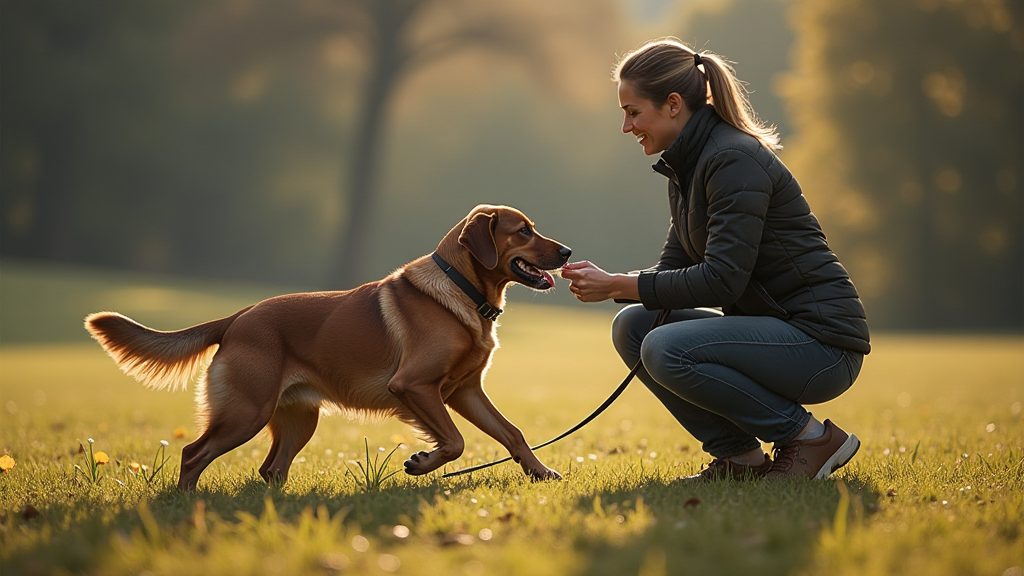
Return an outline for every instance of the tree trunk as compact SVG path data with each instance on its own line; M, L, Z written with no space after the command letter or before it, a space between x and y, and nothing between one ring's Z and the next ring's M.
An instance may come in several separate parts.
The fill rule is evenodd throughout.
M331 263L331 273L328 279L329 289L348 289L364 282L366 252L372 239L369 226L372 216L377 185L377 171L382 149L382 133L385 128L387 102L393 79L393 71L384 70L382 66L378 66L365 93L365 103L362 107L357 129L354 135L355 148L351 160L346 186L347 198L347 217L337 257Z
M365 261L372 238L370 223L372 219L378 182L378 170L383 149L383 135L386 129L388 108L395 88L408 60L402 40L410 21L423 2L407 2L399 9L394 3L376 0L371 5L372 17L377 29L376 51L369 55L372 61L363 100L357 114L359 119L354 136L355 145L345 190L348 200L346 221L337 257L331 263L326 288L333 290L350 289L368 280Z

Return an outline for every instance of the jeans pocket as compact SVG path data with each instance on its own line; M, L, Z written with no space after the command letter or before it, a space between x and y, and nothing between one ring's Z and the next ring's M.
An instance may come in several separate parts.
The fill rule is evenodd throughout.
M802 394L795 400L801 404L816 404L825 402L836 398L851 387L854 377L852 373L854 369L850 364L846 351L835 350L839 353L834 362L817 373L809 380ZM859 372L859 362L855 368Z

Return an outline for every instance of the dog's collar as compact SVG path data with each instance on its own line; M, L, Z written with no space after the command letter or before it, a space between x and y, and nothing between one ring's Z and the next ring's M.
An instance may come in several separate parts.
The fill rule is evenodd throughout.
M488 303L484 295L479 292L462 274L435 252L431 255L435 262L444 272L466 295L470 297L477 306L476 310L483 318L492 321L496 320L503 310L495 307Z

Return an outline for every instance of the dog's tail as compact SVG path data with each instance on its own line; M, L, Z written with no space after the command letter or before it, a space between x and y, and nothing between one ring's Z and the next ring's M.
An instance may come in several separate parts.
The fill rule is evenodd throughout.
M212 358L228 327L242 314L249 310L251 306L231 316L201 324L181 330L168 332L153 330L115 312L102 312L91 314L85 318L85 327L124 372L153 389L169 389L173 391L186 388L189 381L199 368L206 366Z

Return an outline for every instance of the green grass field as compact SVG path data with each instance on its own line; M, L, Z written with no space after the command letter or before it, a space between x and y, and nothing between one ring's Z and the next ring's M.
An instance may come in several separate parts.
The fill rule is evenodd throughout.
M175 490L180 449L196 436L191 393L151 392L126 376L79 330L86 312L115 308L157 328L170 329L228 313L270 293L270 289L181 283L167 279L42 269L4 262L0 278L0 455L12 456L16 466L0 476L0 572L4 574L391 574L424 575L899 574L1020 576L1024 567L1024 338L1017 336L876 335L859 382L843 398L812 408L818 418L830 418L863 440L861 452L831 480L807 482L756 482L682 486L675 477L697 471L708 458L637 382L601 417L571 437L537 452L542 461L564 474L562 482L530 483L513 463L458 478L394 476L378 490L367 490L356 478L367 440L374 459L399 446L388 469L398 470L409 452L425 448L397 421L363 423L339 417L323 418L317 433L297 459L285 486L267 486L255 473L269 446L262 435L213 463L194 494ZM611 311L513 303L502 318L501 343L485 385L497 406L537 444L577 422L604 399L625 373L608 341ZM456 416L468 446L458 468L506 455L499 445ZM88 468L78 446L89 439L110 458L96 484L74 468ZM149 482L131 471L132 462L151 465L162 440L169 442L167 466Z

